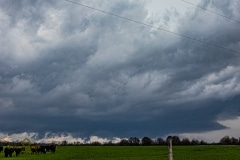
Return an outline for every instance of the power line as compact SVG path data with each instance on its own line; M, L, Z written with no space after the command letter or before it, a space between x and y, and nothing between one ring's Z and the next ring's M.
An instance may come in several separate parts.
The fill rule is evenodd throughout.
M183 37L187 39L193 40L194 41L199 42L203 44L216 47L222 49L232 52L236 53L240 53L240 52L232 49L221 46L217 44L212 43L202 40L194 38L189 36L183 35L179 33L173 32L162 28L156 27L152 25L148 24L135 20L129 18L123 17L119 15L102 10L85 5L80 3L69 0L65 0L65 1L70 2L77 5L94 10L100 12L113 16L129 21L143 25L148 27L157 29L168 33Z
M212 11L200 6L184 0L181 1L184 2L199 8L201 9L212 13L225 18L231 20L235 22L240 23L240 21L234 19L230 17L228 17L219 13Z

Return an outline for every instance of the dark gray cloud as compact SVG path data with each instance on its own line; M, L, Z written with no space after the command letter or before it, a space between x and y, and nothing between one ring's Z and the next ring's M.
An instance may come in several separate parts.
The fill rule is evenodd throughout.
M65 1L58 2L48 1L9 1L1 1L0 19L4 22L0 26L1 31L0 50L0 117L1 131L10 133L27 131L32 132L69 132L76 135L87 136L93 135L104 136L161 136L172 133L203 132L226 128L217 122L220 119L234 118L239 116L239 100L240 88L239 83L240 77L239 54L215 47L206 45L152 28L146 27L111 16L84 8ZM193 12L188 11L184 17L179 16L177 32L183 35L203 40L235 50L240 50L239 24L197 9ZM149 20L148 13L144 6L144 1L105 1L96 3L92 1L82 2L88 5L112 12L122 16L142 21ZM240 15L237 6L237 0L232 0L225 3L213 0L200 2L207 7L225 13L237 19ZM169 17L161 19L169 24ZM171 15L177 15L175 9Z

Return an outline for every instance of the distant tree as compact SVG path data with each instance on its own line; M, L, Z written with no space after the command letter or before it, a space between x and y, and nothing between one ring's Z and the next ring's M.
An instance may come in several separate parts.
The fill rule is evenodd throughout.
M159 145L163 145L167 144L165 140L164 142L164 139L160 138L157 138L155 142L155 144Z
M196 139L192 139L191 144L192 145L199 145L201 143Z
M168 142L170 137L171 139L172 137L172 144L175 145L180 145L181 143L180 138L177 136L168 136L166 140Z
M179 145L181 142L179 137L177 136L173 136L173 144L175 145Z
M224 136L222 139L221 137L220 144L227 145L231 144L231 138L230 140L229 136Z
M109 142L105 142L104 145L107 146L114 146L115 144L111 141L107 141Z
M89 145L98 146L102 145L100 142L96 141L94 142L90 142L92 143Z
M190 145L191 143L189 139L187 138L183 138L181 142L182 145Z
M81 142L77 141L73 143L75 144L73 145L79 146L77 145L81 145Z
M64 141L62 141L61 145L66 146L68 143L66 140Z
M126 139L122 139L119 143L119 145L124 146L128 146L129 145L129 141Z
M153 140L151 138L147 137L143 137L142 140L142 145L152 145L153 144Z
M202 140L201 140L199 144L202 145L206 145L208 143L206 142Z
M139 138L135 137L130 137L132 138L128 138L130 139L128 140L130 145L131 145L135 146L140 144L140 142Z
M229 140L231 140L231 144L234 145L238 145L239 142L238 139L237 139L233 137Z

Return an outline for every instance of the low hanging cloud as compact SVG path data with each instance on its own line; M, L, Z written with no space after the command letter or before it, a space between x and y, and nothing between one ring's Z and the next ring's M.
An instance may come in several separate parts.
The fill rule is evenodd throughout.
M224 99L226 99L239 95L240 91L239 80L240 67L228 66L225 68L217 73L212 73L201 78L192 84L188 84L188 88L185 90L179 93L179 97L183 97L180 99L192 101L211 98ZM176 97L178 96L177 94Z
M161 136L172 133L176 133L212 131L227 128L223 124L219 123L218 119L236 118L239 114L239 72L239 54L220 48L203 44L156 29L140 25L64 1L55 2L51 1L20 1L9 0L1 2L0 18L4 23L0 24L0 36L5 37L0 40L0 106L0 117L1 131L9 134L26 132L43 134L50 131L56 133L65 132L82 137L98 136L102 137ZM161 13L165 15L150 14L149 8L144 7L147 1L111 1L105 0L100 2L88 1L77 1L121 16L147 23L163 26L170 31L219 45L236 51L240 50L239 24L199 9L189 10L179 15L177 7ZM227 3L214 0L208 1L203 0L199 3L206 8L229 15L235 19L239 19L238 0L231 0Z
M28 138L31 142L32 143L50 143L61 144L66 142L67 143L72 144L76 143L81 144L89 144L93 143L98 142L102 144L111 142L112 143L117 143L121 141L121 139L116 137L113 137L112 139L97 137L99 136L92 136L88 138L78 138L74 137L69 133L54 133L48 132L43 135L39 135L39 133L29 132L31 133L24 132L23 133L19 133L9 134L0 133L0 141L3 142L20 142L25 140L25 138Z

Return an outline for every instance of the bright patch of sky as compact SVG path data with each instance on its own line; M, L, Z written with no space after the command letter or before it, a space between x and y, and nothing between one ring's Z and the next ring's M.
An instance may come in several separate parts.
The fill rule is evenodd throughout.
M147 18L150 19L154 26L162 28L172 30L170 31L175 31L180 24L178 23L179 18L185 16L187 12L192 11L193 11L197 8L193 6L188 4L181 0L167 0L169 1L163 0L151 0L147 2L145 7L148 12L148 14ZM197 4L201 1L199 0L191 0L191 3Z
M239 126L240 122L240 117L235 118L237 119L231 119L229 120L217 121L221 124L227 127L226 129L213 131L200 133L190 133L180 134L181 137L185 137L191 139L195 138L197 139L201 139L210 143L213 142L219 142L222 137L227 136L237 138L239 137L240 130Z

